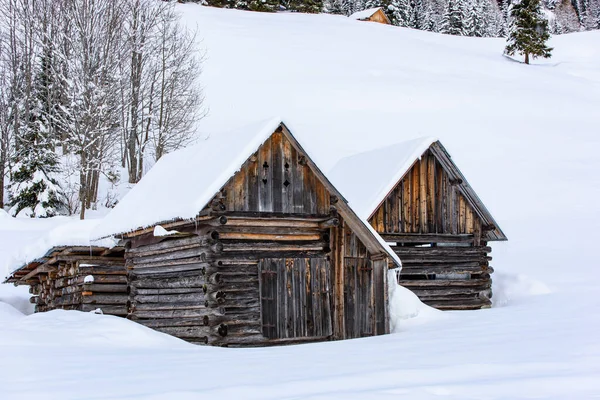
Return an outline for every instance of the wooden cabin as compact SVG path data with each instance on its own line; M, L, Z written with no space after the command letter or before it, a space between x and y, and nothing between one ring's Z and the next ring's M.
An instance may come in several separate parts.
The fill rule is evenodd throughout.
M465 310L491 307L492 292L490 242L507 240L505 235L439 141L429 138L415 140L360 154L341 160L329 174L333 182L343 193L361 217L368 219L372 226L392 247L403 263L399 276L399 283L413 291L426 304L445 310Z
M29 285L32 296L30 300L35 306L35 312L42 312L57 309L88 311L101 309L103 313L120 316L127 316L127 279L124 261L124 249L120 247L76 246L54 246L44 255L26 263L11 274L4 283L12 283L16 285Z
M391 22L381 7L375 7L377 8L372 8L360 11L353 14L348 18L355 19L361 21L367 21L379 23L384 24L391 24Z
M128 319L194 343L224 346L260 346L353 338L389 333L389 317L387 293L388 266L399 266L398 258L365 221L357 217L340 194L324 175L296 138L279 119L216 136L196 146L164 156L105 219L97 231L98 236L119 232L127 249L125 255L130 287Z

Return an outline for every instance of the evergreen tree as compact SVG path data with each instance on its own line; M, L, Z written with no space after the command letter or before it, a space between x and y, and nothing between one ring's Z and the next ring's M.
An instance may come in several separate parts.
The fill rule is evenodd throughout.
M11 184L9 188L9 203L12 215L16 215L25 210L30 217L51 217L65 212L65 201L60 187L54 176L59 172L59 159L54 151L55 143L51 128L53 124L51 117L54 108L48 106L48 92L51 87L48 70L49 61L47 56L42 58L41 69L37 74L33 89L34 95L30 106L29 119L22 127L17 138L17 150L14 157L11 172Z
M540 0L520 0L511 5L509 34L505 51L509 55L513 55L516 53L524 54L525 58L525 63L529 65L530 56L534 58L539 57L550 58L552 48L548 47L546 43L550 36L548 32L548 22L541 16Z
M446 34L457 35L464 35L464 19L463 8L460 0L449 0L446 10L442 20L441 32Z
M411 4L409 0L392 0L387 8L386 12L392 24L397 26L406 27L410 27L410 23L412 10Z

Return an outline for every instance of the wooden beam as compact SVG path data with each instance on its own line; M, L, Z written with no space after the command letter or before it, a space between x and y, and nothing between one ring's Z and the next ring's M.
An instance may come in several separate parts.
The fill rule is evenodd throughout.
M387 233L379 235L386 241L400 243L464 243L473 242L474 238L474 235L468 234L459 234L455 235L449 234L440 234L396 233Z
M39 274L40 273L48 272L56 269L56 267L51 266L47 264L42 264L36 268L20 279L21 281L25 281Z

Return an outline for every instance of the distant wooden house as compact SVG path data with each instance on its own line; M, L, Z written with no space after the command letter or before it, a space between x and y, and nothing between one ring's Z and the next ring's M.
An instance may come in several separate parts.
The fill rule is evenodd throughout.
M127 279L124 261L124 249L120 247L113 247L71 245L67 246L55 246L50 249L42 256L27 262L10 274L5 283L13 283L17 285L30 285L31 301L35 306L35 312L42 312L57 309L89 311L100 309L106 314L122 316L127 316Z
M355 19L361 21L366 21L375 22L383 24L391 24L389 19L381 7L375 7L377 8L372 8L360 11L353 14L348 18Z
M393 243L393 249L401 259L403 267L398 282L416 293L423 302L440 309L475 309L491 307L491 275L492 271L489 242L507 240L505 235L458 168L440 142L433 139L418 139L342 159L328 175L334 182L360 216L369 220L374 229L388 242Z
M96 232L97 237L118 233L127 249L125 256L129 274L130 296L129 318L144 325L195 343L225 346L255 346L352 338L389 333L389 317L387 293L388 266L399 266L398 258L365 221L355 214L287 127L278 119L210 138L196 146L170 154L161 159L104 220Z

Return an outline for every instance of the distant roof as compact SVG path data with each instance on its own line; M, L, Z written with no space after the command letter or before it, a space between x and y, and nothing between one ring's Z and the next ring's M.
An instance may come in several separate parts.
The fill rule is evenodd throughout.
M170 221L194 219L244 163L277 129L281 125L285 126L280 118L274 118L213 136L193 146L168 154L160 159L144 177L115 207L93 231L92 236L98 238L131 232ZM366 227L373 239L375 239L397 264L401 265L397 256L373 229L367 221L358 217L354 210L350 210L358 224ZM293 138L303 146L296 133ZM333 182L334 189L337 193L336 182Z
M367 9L360 11L356 12L350 15L349 18L359 20L364 20L369 18L373 15L378 11L383 9L380 7L376 7L374 8Z
M430 148L433 153L440 161L448 173L460 179L459 189L485 225L494 226L493 230L486 232L488 240L507 240L506 236L453 161L445 149L437 139L432 137L424 137L361 153L341 159L327 174L361 219L368 220L417 160Z
M408 171L414 163L437 139L432 137L425 137L412 140L361 153L341 159L329 172L328 175L332 181L349 202L350 205L361 218L368 219L399 181Z

